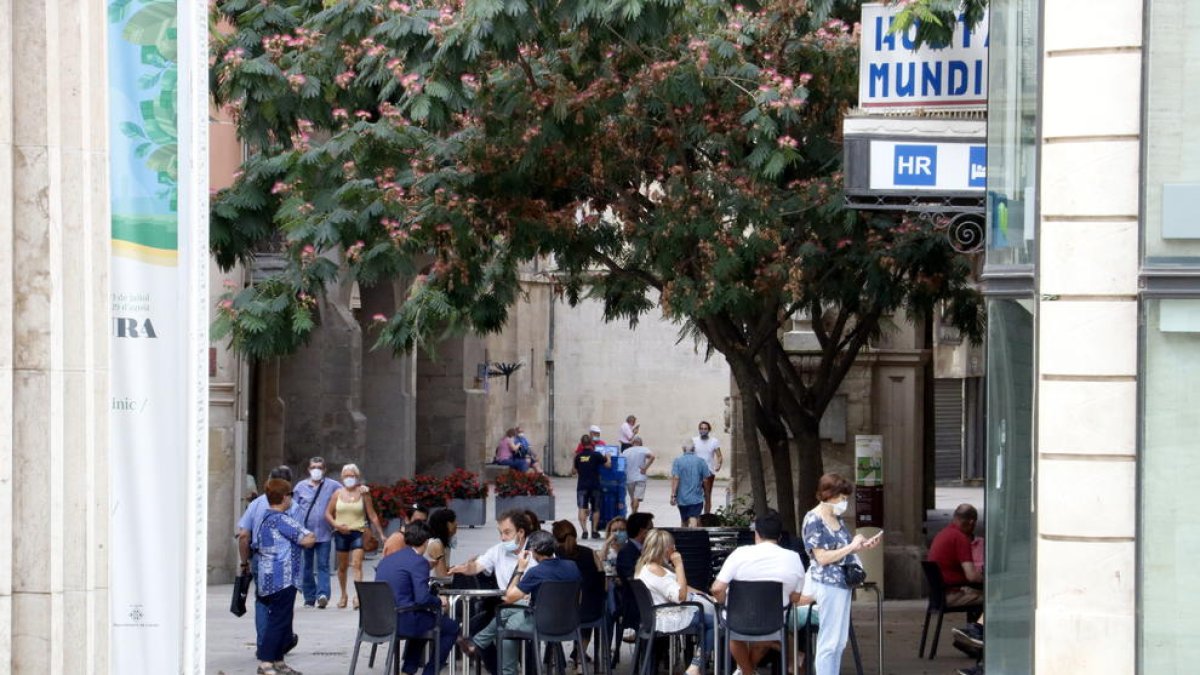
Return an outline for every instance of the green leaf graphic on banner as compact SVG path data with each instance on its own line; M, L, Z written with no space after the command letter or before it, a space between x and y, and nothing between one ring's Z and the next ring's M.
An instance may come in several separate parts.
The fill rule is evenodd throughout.
M177 237L178 224L176 216L172 215L157 216L147 215L113 214L112 219L112 235L114 239L125 241L156 249L175 250Z
M174 212L177 208L178 188L178 133L177 6L173 0L112 0L108 6L108 17L123 41L137 47L137 61L124 66L133 70L126 86L137 96L135 118L119 120L118 128L121 135L129 139L128 152L155 174L155 181L162 189L154 193L164 209ZM175 250L176 246L176 225L172 219L113 215L113 237L153 247ZM146 234L155 227L166 227L159 237Z

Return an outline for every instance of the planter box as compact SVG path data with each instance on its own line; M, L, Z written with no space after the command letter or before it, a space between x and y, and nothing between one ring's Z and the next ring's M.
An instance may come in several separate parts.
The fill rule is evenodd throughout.
M543 521L552 521L555 517L554 495L541 495L539 496L502 497L495 496L495 512L497 516L505 511L512 509L528 510L532 511Z
M447 507L455 511L458 527L480 527L487 524L486 498L478 499L463 499L451 498Z

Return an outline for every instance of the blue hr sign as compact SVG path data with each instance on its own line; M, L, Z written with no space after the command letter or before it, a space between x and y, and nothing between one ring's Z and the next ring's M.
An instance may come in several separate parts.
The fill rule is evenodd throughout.
M905 185L912 186L935 186L937 176L937 145L896 145L894 151L894 183L899 186Z
M972 188L986 188L987 176L987 157L986 146L971 146L969 153L969 165L968 186Z

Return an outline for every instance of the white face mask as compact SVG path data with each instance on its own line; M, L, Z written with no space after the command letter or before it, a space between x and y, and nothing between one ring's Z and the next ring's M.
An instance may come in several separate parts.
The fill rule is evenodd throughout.
M348 488L352 488L356 486L358 482L356 478L352 477L347 477L343 480L343 484Z
M832 509L834 514L838 516L842 515L847 511L848 507L848 500L837 502L832 504Z
M309 470L311 480L315 481L319 481L323 478L324 474L323 470L319 469L311 469Z

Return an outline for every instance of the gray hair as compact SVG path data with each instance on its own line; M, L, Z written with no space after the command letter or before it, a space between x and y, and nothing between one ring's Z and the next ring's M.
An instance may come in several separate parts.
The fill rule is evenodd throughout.
M356 464L352 463L348 463L343 465L341 469L341 473L344 474L349 471L353 473L357 476L361 478L362 474L359 468Z

